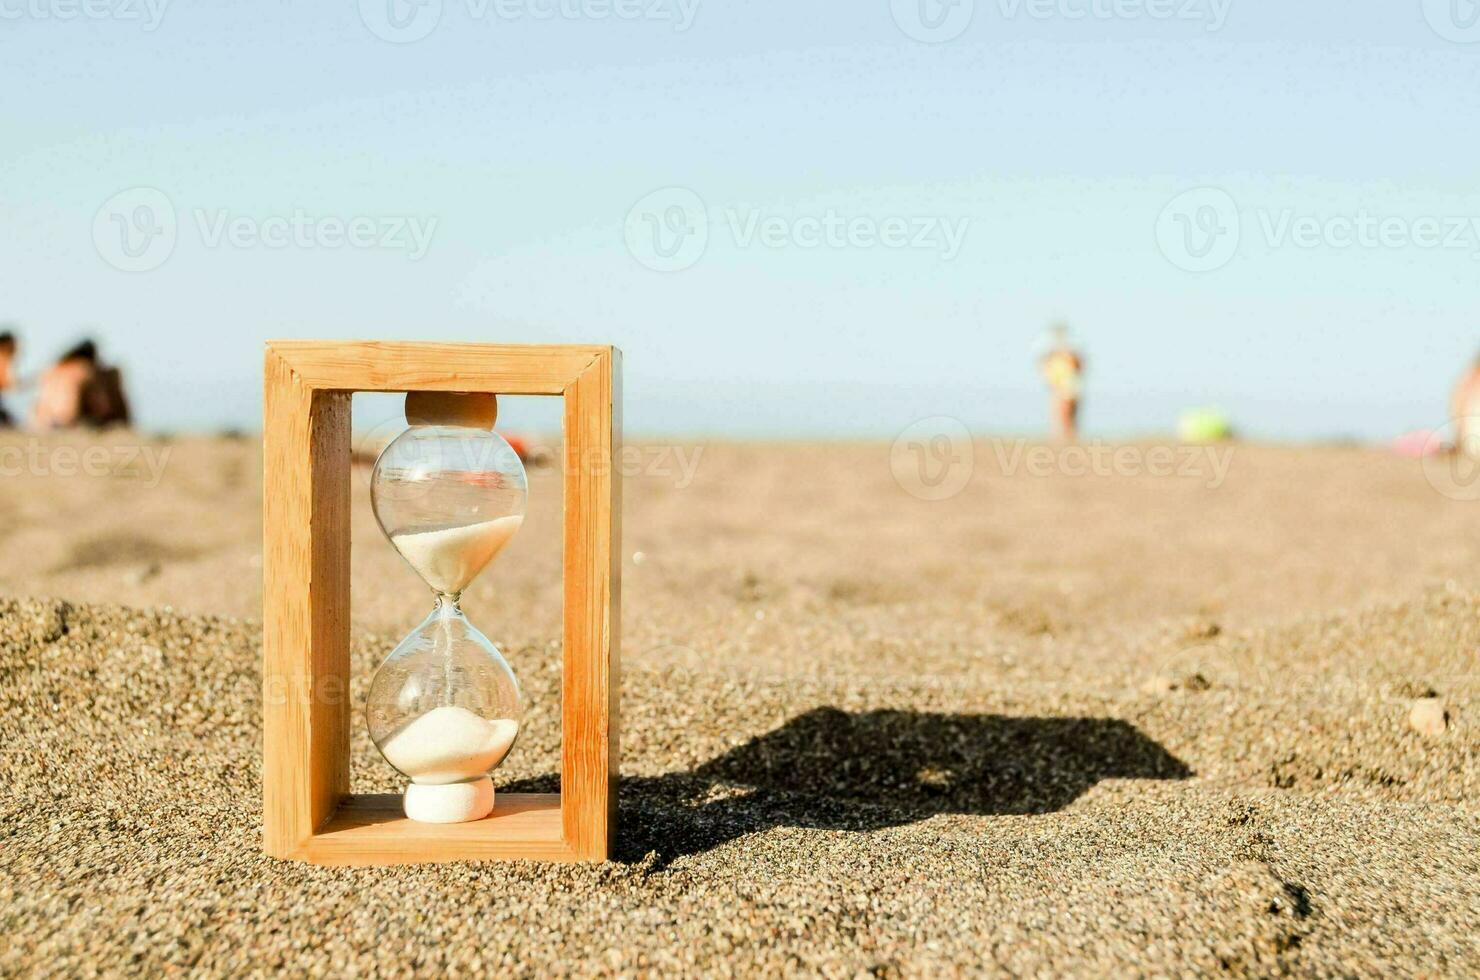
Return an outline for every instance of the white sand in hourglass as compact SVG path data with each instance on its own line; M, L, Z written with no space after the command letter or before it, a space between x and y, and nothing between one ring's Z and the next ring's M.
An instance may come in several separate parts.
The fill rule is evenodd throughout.
M504 757L518 733L519 724L511 719L486 719L461 706L445 705L431 710L419 716L388 738L381 748L382 753L393 766L422 785L446 784L483 777Z
M429 586L441 593L452 594L460 593L467 585L503 548L522 525L523 515L513 515L473 524L422 532L392 535L393 544Z

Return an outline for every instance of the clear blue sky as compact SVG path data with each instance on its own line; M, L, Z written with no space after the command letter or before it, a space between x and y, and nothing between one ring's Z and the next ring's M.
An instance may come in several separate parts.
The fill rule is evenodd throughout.
M1169 430L1181 405L1221 404L1245 430L1268 437L1383 436L1444 422L1446 389L1480 345L1480 36L1468 0L1292 3L1280 0L869 0L805 4L789 0L395 0L285 4L119 0L0 0L0 319L20 325L28 369L86 330L128 368L141 421L152 428L256 427L261 341L272 336L616 342L626 350L628 427L645 433L891 434L922 415L952 415L983 431L1043 431L1047 414L1033 367L1034 342L1050 319L1067 318L1090 355L1089 433L1105 435ZM160 194L173 216L170 238L131 238L139 257L117 251L134 218L158 218ZM342 242L353 219L368 222L364 248ZM422 249L398 220L431 229Z

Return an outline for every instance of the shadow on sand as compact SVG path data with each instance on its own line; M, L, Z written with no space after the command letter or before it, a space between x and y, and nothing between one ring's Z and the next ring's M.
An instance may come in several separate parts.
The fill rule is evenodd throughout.
M826 706L808 712L690 771L623 779L617 858L631 862L657 851L662 866L679 857L704 851L753 832L778 827L865 831L906 824L935 814L1020 815L1049 813L1065 807L1099 781L1107 778L1184 779L1194 774L1188 767L1131 725L1118 719L945 714L891 710L851 713ZM540 780L508 789L550 789Z

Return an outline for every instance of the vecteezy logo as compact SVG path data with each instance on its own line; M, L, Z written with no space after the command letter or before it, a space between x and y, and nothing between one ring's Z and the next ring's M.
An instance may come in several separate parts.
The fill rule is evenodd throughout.
M902 32L912 39L925 43L943 43L954 39L963 34L972 21L974 13L974 0L890 0L892 17Z
M689 268L702 257L707 247L709 233L707 208L697 193L683 187L667 187L652 192L641 199L629 210L625 222L625 239L628 250L640 264L659 272L673 272Z
M890 454L891 474L902 489L921 500L940 501L956 496L968 485L974 469L974 447L969 429L957 419L943 416L920 419L908 427L895 439Z
M1422 466L1425 477L1432 487L1442 495L1453 500L1466 501L1480 500L1480 416L1470 416L1453 420L1431 433L1422 452Z
M1156 222L1156 234L1159 247L1164 256L1177 267L1189 272L1209 272L1225 266L1236 254L1241 234L1240 216L1236 202L1227 192L1218 188L1204 187L1187 191L1174 198L1164 207Z
M975 0L890 0L891 12L896 24L905 35L917 41L934 44L950 41L963 34L973 20Z
M100 256L111 266L125 272L143 272L157 268L169 258L175 248L177 237L177 224L175 210L171 201L163 192L151 187L134 187L117 193L102 205L94 217L92 232L94 244Z
M427 37L438 25L442 16L443 0L359 0L359 11L362 20L372 33L382 39L392 43L410 43Z
M1480 3L1475 0L1423 0L1424 14L1432 29L1443 39L1458 43L1480 43Z
M377 508L419 501L438 487L437 474L451 468L470 473L498 469L497 449L487 453L482 445L469 442L456 445L437 439L434 431L408 426L403 417L391 417L353 439L353 461L362 464L359 468ZM387 477L377 486L374 479L377 465Z

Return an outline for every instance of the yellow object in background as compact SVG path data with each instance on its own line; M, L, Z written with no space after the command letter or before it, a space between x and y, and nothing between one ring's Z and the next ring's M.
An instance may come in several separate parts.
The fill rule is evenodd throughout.
M1179 439L1187 443L1202 443L1217 442L1232 438L1232 428L1227 418L1221 410L1214 408L1199 408L1185 411L1179 418L1177 430Z
M1048 383L1055 393L1063 397L1078 397L1081 389L1081 373L1078 359L1071 351L1053 351L1045 357L1043 363L1043 373Z

